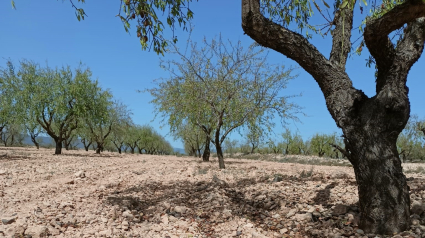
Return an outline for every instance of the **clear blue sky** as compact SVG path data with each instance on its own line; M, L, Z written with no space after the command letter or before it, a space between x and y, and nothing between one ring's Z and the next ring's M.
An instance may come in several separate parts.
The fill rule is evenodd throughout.
M10 1L0 1L0 66L5 68L8 57L16 64L22 59L32 60L45 66L46 60L51 67L66 65L77 66L80 61L91 68L94 78L98 79L103 88L109 88L115 97L127 105L133 112L133 120L139 124L149 124L156 128L163 136L169 132L168 126L160 129L160 118L154 121L153 106L148 103L151 99L150 95L136 92L152 86L152 80L161 77L167 77L168 73L159 68L160 57L153 52L142 51L133 26L130 35L124 31L121 21L116 17L120 6L118 0L106 1L87 0L85 4L81 4L74 0L77 5L83 7L89 17L79 23L69 1L40 0L36 1L15 0L17 10L12 10ZM191 8L195 14L193 23L195 27L191 39L200 42L204 37L210 39L221 34L223 38L235 41L240 40L248 46L253 40L244 34L241 27L241 0L201 0L191 3ZM289 129L296 130L306 139L317 133L325 133L340 132L326 108L324 98L316 82L300 67L294 72L300 76L290 83L284 94L290 95L302 93L302 97L295 98L294 102L303 107L303 111L308 117L300 116L301 123L289 123ZM412 114L416 114L425 119L424 100L424 76L425 58L423 55L412 69L408 77L409 94ZM347 71L356 87L363 90L368 96L373 96L375 88L374 70L365 67L365 60L368 56L365 51L362 56L349 58L347 65ZM319 36L315 36L312 42L325 56L329 56L331 37L323 39ZM278 53L272 52L269 57L269 63L297 66L295 62ZM176 30L182 45L187 38L189 33ZM182 148L182 143L167 137L174 147ZM279 124L275 131L277 137L283 130Z

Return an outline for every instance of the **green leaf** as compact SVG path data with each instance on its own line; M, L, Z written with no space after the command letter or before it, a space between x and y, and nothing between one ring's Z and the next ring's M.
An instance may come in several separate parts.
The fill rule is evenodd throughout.
M14 0L11 1L12 9L15 9L16 11L16 8Z
M366 0L362 0L365 5L366 7L367 5L367 4ZM425 0L424 0L424 1L425 1Z
M331 8L330 7L324 0L322 0L324 4L327 8ZM362 0L364 1L366 0Z

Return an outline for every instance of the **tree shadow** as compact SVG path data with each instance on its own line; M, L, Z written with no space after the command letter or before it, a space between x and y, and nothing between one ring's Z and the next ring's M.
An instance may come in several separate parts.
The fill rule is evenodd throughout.
M332 182L332 183L328 185L323 189L318 191L316 195L313 199L313 200L316 205L320 205L327 206L330 199L330 193L331 189L332 189L338 185L338 183L336 182Z
M284 194L267 194L262 200L255 196L247 196L241 189L260 183L268 183L260 178L254 179L242 179L232 183L228 183L214 176L211 181L192 182L186 181L181 181L167 185L157 182L146 183L123 190L116 190L103 196L107 204L113 206L117 206L122 210L129 210L136 214L144 214L141 216L136 217L140 222L147 221L155 223L160 222L159 214L167 214L176 218L191 219L196 220L199 224L203 224L199 228L206 234L211 234L213 231L212 227L227 220L228 216L224 210L231 210L231 216L236 216L248 218L253 222L264 223L266 218L271 216L272 211L280 209L280 201L285 200ZM190 209L183 213L172 209L177 206L183 206ZM271 226L267 229L277 229ZM168 208L164 203L169 203ZM222 199L226 197L227 202Z
M115 155L97 154L93 152L94 153L81 154L77 153L69 154L57 154L59 155L53 154L57 156L61 156L78 157L93 157L91 158L98 157L103 157L101 158L105 157L107 158L118 157Z
M14 155L2 154L4 155L0 155L0 161L8 161L25 160L32 160L30 159L34 160L36 158L32 158L27 156L22 156Z

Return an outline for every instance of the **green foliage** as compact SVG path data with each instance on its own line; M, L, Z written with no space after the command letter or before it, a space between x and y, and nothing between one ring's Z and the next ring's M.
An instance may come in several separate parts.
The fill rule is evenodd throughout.
M23 141L25 137L25 129L23 125L14 123L10 123L2 129L4 130L0 132L0 139L4 146L12 146L16 145L21 146L23 145Z
M399 136L397 140L397 148L399 155L403 162L412 161L425 160L425 138L420 130L421 124L425 124L425 120L421 122L416 115L410 116L410 118L406 126L402 132Z
M12 113L16 123L26 125L28 132L39 133L43 131L53 138L58 145L70 138L72 133L78 126L78 119L86 113L88 108L87 106L90 90L86 90L92 87L93 83L90 79L91 73L88 68L84 70L81 67L72 72L69 66L65 67L53 69L48 66L43 67L33 62L22 60L20 64L19 72L15 75L13 65L9 60L7 69L2 69L1 78L3 82L2 88L6 90L1 94L13 103L14 108Z
M281 90L285 88L288 81L294 77L290 76L291 70L286 70L281 66L271 66L266 63L267 58L263 48L253 45L244 50L240 43L227 45L221 39L217 40L212 40L210 44L205 41L200 50L195 44L191 44L191 50L189 56L182 53L175 46L173 52L181 57L181 61L168 61L161 64L163 68L170 72L171 76L169 79L156 79L157 87L146 90L155 98L151 101L155 106L157 114L167 120L173 132L187 123L196 125L205 132L207 136L214 135L211 141L216 147L218 151L226 137L230 132L245 125L251 125L257 123L266 128L273 128L273 118L277 115L283 120L288 117L295 118L288 112L296 106L288 102L288 97L280 95Z
M328 134L316 134L311 138L310 143L310 149L312 154L317 155L320 157L327 156L325 157L338 158L341 156L337 152L332 145L341 145L341 141L338 138L336 134L326 135Z
M201 128L195 125L187 124L187 123L182 126L183 127L178 128L173 132L175 139L180 139L183 141L185 152L190 156L201 157L201 152L204 148L205 147L206 135L202 130Z
M224 139L224 148L225 148L224 152L230 154L230 156L233 156L234 153L237 153L238 149L239 140L230 140L228 137L225 141Z
M282 133L283 141L282 145L283 147L283 153L286 154L290 154L294 155L301 154L303 153L305 148L303 140L300 135L296 134L292 134L287 128L283 134Z
M246 146L250 148L249 151L245 151L248 153L254 153L254 152L260 145L263 142L264 138L264 132L262 128L260 127L259 127L258 123L254 123L252 124L247 126L246 131L247 129L247 133L245 137L246 139Z

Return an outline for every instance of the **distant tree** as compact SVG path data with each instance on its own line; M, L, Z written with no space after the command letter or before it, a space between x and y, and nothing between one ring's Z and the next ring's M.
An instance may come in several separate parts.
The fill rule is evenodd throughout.
M77 68L74 75L69 66L65 67L53 69L47 66L42 69L38 64L23 60L20 64L17 83L19 90L15 92L22 100L24 104L25 110L22 110L26 115L29 120L37 121L46 133L54 139L56 146L55 154L61 154L63 142L68 139L78 127L78 119L85 107L85 101L79 99L87 97L85 89L89 87L93 83L90 79L92 72L88 69Z
M125 146L126 134L133 123L130 116L131 112L129 111L128 110L128 114L123 117L120 118L118 123L112 128L111 136L110 140L117 150L119 154L121 154Z
M246 141L248 145L249 143L250 149L250 153L252 154L260 145L263 142L264 138L264 134L263 130L258 124L255 120L254 123L246 127L247 133L245 137L246 137Z
M80 138L81 143L82 143L85 150L86 151L88 151L90 146L93 144L93 139L91 136L91 134L89 128L84 123L80 123L80 125L78 129L77 130L78 137Z
M210 141L206 136L202 129L195 125L192 125L187 123L182 126L183 127L178 128L173 132L175 139L181 139L183 142L186 153L190 155L188 156L193 156L201 158L201 151L203 151L205 147L205 143L210 143ZM205 158L207 162L209 158Z
M181 127L186 122L196 125L204 131L207 137L212 136L211 141L216 147L220 168L225 168L222 148L222 144L229 133L238 128L251 123L255 120L260 121L265 128L272 127L275 113L282 119L290 117L289 110L295 106L287 102L289 97L282 97L280 93L286 86L287 82L291 79L290 70L286 71L280 66L272 67L267 64L264 49L258 46L253 45L244 51L240 42L226 46L220 38L218 41L214 40L210 43L205 42L202 48L198 49L195 43L191 45L190 55L183 54L175 46L172 52L180 56L182 62L170 61L161 65L172 74L169 79L157 79L157 87L148 90L154 98L152 102L155 106L157 113L167 119L171 129Z
M5 68L0 69L0 135L2 134L4 129L8 126L12 124L18 124L23 122L22 118L20 113L21 105L18 105L16 98L16 92L20 91L18 83L19 79L16 74L14 65L8 60Z
M292 154L294 155L303 154L304 144L302 137L298 134L296 133L294 134L288 129L287 128L284 133L282 133L283 142L282 140L283 147L283 153L286 154Z
M270 138L269 139L267 143L269 149L272 153L277 154L282 154L283 150L283 143L278 141L279 140L274 140Z
M130 153L133 154L134 154L135 150L138 146L139 141L141 138L141 133L142 127L138 125L131 125L131 126L127 128L127 130L125 138L125 144L128 149L130 149Z
M25 129L23 125L13 123L9 123L3 129L1 133L0 139L4 145L4 146L23 145L23 141L25 137Z
M63 141L63 147L66 149L64 150L69 150L74 148L76 147L77 139L77 135L76 130L75 130L66 137Z
M422 133L419 129L420 122L418 119L417 115L412 115L409 120L404 129L397 139L397 148L400 156L403 162L415 160L419 160L424 159L421 155L425 155L425 149L421 140L422 135L420 134Z
M331 145L333 141L333 139L331 135L321 134L316 133L310 140L310 144L311 150L312 153L321 157L326 156L324 155L330 156L333 150Z
M227 139L223 141L225 142L224 143L225 153L229 153L232 157L235 152L236 154L237 148L237 146L239 142L238 140L232 140L228 138Z
M44 133L44 131L41 126L40 124L35 121L33 121L27 120L25 123L25 127L27 132L30 137L31 140L38 150L40 146L40 139L38 138L39 134Z

